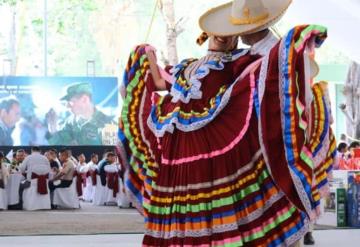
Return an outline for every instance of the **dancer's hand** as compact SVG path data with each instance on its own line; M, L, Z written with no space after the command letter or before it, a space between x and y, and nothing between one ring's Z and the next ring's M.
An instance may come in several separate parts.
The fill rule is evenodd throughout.
M161 75L158 68L157 61L155 53L155 50L151 47L148 49L146 49L146 54L148 58L150 67L151 74L153 78L155 86L157 90L166 90L166 85L165 80Z

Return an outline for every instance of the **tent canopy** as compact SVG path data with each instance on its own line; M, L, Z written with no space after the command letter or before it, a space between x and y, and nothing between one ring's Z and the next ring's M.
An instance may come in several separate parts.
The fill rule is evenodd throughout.
M327 42L332 46L343 52L346 56L360 64L360 32L358 31L360 27L360 1L356 0L298 0L294 0L283 19L284 22L287 22L292 25L301 24L318 24L326 26L328 29L328 38Z

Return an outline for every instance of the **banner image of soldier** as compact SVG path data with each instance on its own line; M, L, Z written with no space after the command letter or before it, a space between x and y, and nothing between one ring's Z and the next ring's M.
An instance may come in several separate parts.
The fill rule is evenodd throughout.
M113 118L107 115L98 109L96 107L93 101L93 89L91 84L87 82L79 82L67 86L65 95L60 100L65 103L67 108L71 113L62 122L58 120L58 114L52 109L46 114L46 118L48 126L48 133L47 138L50 145L60 145L65 143L68 145L103 145L102 136L102 131L106 124L114 123Z

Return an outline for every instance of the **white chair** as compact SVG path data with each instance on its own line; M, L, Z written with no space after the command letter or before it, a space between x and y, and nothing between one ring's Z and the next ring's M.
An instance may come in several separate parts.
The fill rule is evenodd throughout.
M119 207L124 208L129 208L130 206L130 201L127 195L123 192L125 189L123 184L126 180L127 176L127 173L125 173L124 176L124 180L123 182L120 178L119 180L120 186L120 190L118 199L117 203Z
M23 175L20 173L13 173L15 174L10 174L6 185L5 188L7 195L7 199L8 205L15 205L19 203L19 189L21 181L25 179Z
M80 208L80 204L76 188L76 177L74 177L72 182L70 186L66 188L55 188L54 193L53 204L56 205L61 208L74 209Z
M8 205L7 200L7 194L5 189L1 188L0 189L0 209L5 210L6 210Z
M38 174L32 173L32 176L31 183L30 187L24 190L23 193L23 209L26 210L32 210L51 209L50 194L48 186L48 173L44 174ZM40 186L41 182L44 183L44 192L39 191L42 189L38 186ZM43 177L41 178L37 178L38 176Z
M130 201L126 194L126 193L123 192L123 186L121 183L119 195L117 202L117 205L122 208L130 208Z
M93 204L94 205L98 206L102 206L105 205L106 201L105 198L105 185L104 187L101 183L101 180L99 175L96 175L96 186L94 187Z
M96 170L92 169L89 169L88 174L86 181L86 185L84 189L83 187L83 195L84 201L91 202L93 202L94 198L95 191L96 185L93 184L93 181L92 176L96 176L94 177L95 181L94 181L97 185L96 174ZM95 175L92 175L93 174Z

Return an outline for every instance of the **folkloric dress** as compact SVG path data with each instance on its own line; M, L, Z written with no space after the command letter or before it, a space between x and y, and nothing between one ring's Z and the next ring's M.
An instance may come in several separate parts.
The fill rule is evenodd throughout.
M313 219L319 203L321 191L325 188L335 153L335 142L329 126L329 106L320 90L318 97L313 97L309 72L309 55L326 38L326 28L319 26L300 26L290 30L284 38L267 48L274 38L270 37L251 50L237 50L230 53L211 52L200 60L188 59L170 69L175 81L168 85L169 94L162 96L156 92L145 51L146 45L139 46L131 53L124 76L124 102L121 117L119 135L121 142L119 146L122 161L128 168L127 192L145 218L146 230L142 246L288 246L299 240L307 232L309 219ZM263 53L263 45L268 52Z

